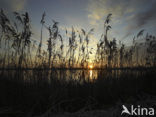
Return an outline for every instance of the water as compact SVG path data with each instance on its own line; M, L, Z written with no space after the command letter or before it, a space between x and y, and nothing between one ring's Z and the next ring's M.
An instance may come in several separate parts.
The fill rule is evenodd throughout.
M133 76L137 77L146 73L148 71L136 70L101 70L77 70L73 69L75 70L23 70L19 71L15 70L6 70L2 72L1 70L0 73L1 74L5 75L6 78L20 81L35 83L39 81L47 82L51 83L50 82L55 79L63 81L73 81L81 83L86 82L94 82L99 78L120 78L121 75L128 76Z

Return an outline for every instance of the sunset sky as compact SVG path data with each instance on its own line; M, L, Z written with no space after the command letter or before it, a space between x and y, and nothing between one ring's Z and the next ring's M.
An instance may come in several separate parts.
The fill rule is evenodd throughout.
M149 32L151 34L155 34L156 32L156 0L1 0L0 3L0 7L4 9L7 14L11 14L12 11L17 11L22 13L26 11L30 14L33 33L33 39L38 40L40 39L40 30L41 26L40 22L42 14L45 10L46 16L45 21L46 19L47 24L52 24L52 19L53 19L59 22L59 27L62 32L65 28L69 29L73 26L77 28L77 30L81 29L82 28L88 31L90 30L88 29L94 28L95 29L94 34L91 38L91 45L89 46L96 46L95 43L97 42L101 35L103 31L103 24L105 17L106 19L107 14L112 13L112 19L111 26L112 24L111 34L109 34L110 39L114 37L118 40L122 40L124 44L125 43L129 43L133 40L132 39L141 29L145 29L145 32ZM44 38L44 43L46 46L46 41L49 35L45 33Z

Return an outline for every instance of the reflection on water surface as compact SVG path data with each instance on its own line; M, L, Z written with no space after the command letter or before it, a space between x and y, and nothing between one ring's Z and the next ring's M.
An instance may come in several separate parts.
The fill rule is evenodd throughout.
M15 70L7 70L3 71L3 75L4 73L7 77L8 78L18 78L18 80L21 79L21 81L29 82L34 83L40 81L46 82L44 81L50 82L54 79L65 81L75 81L80 83L85 81L86 82L93 82L97 80L99 78L118 78L122 75L126 75L125 76L129 75L136 76L136 77L141 74L144 74L145 72L146 71L129 70L97 70L92 69L88 70L23 70L19 71ZM2 71L0 71L1 75L2 73ZM7 76L8 75L10 76Z

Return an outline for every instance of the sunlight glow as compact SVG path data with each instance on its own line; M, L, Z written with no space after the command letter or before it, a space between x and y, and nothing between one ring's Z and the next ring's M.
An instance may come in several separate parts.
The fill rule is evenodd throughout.
M94 67L91 65L89 65L89 68L92 69Z

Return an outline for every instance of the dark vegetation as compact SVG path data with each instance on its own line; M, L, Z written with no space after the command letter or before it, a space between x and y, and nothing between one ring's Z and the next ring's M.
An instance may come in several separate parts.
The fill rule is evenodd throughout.
M11 73L14 71L6 71L7 75L1 73L0 84L0 101L1 109L0 114L5 117L6 115L13 116L32 116L37 115L52 114L68 112L86 111L106 109L113 106L119 101L121 106L124 103L136 104L138 100L144 100L144 95L148 94L152 96L156 94L156 78L155 69L148 70L108 70L99 70L97 74L98 74L97 79L92 80L86 75L89 70L84 70L80 72L78 79L75 79L76 75L71 72L77 72L77 70L70 72L67 80L67 72L69 72L65 70L55 71L42 70L38 71L32 70L28 71L28 70L18 72ZM58 79L58 74L61 75ZM26 78L28 79L24 79L24 75ZM50 75L49 77L46 75Z
M64 31L66 36L62 37L60 33L58 25L59 23L53 20L52 25L47 25L45 21L45 12L42 16L41 23L41 36L39 44L37 46L35 41L31 39L32 34L29 15L27 12L22 14L14 12L15 20L10 20L6 15L2 9L0 12L0 46L0 90L0 115L4 116L26 116L30 117L36 115L40 115L50 113L55 114L53 113L73 112L81 110L107 109L108 107L112 106L119 101L122 103L127 102L132 99L140 100L143 94L156 95L156 68L155 70L156 62L156 37L148 34L148 32L144 37L144 30L141 30L132 41L132 46L125 46L122 42L115 39L109 39L108 33L111 28L110 22L112 14L109 14L104 22L104 32L101 36L96 48L89 48L90 38L95 29L92 29L88 32L83 29L78 31L72 27L71 34L68 30ZM49 37L47 40L47 52L43 48L43 30L47 30L49 33ZM91 54L94 54L92 50L96 50L95 56L93 62L94 70L89 70L88 67ZM68 39L69 43L65 45L64 39ZM96 76L91 76L96 70Z

